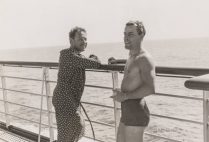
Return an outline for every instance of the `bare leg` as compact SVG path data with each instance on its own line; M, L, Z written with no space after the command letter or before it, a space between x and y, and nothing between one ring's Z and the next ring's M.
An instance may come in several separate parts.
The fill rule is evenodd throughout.
M125 132L124 130L125 134L125 142L143 142L143 135L145 127L139 126L125 126Z
M125 134L124 133L125 129L125 125L121 122L119 124L117 135L117 142L125 142Z

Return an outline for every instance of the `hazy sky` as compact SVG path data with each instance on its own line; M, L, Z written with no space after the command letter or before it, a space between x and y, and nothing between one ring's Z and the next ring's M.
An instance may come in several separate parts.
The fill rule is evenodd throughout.
M0 48L18 48L47 46L68 45L68 33L71 28L75 26L80 26L86 28L88 35L88 39L89 43L108 42L122 42L123 38L124 26L127 21L136 19L143 21L147 31L146 39L163 39L180 38L203 37L209 37L209 20L208 16L209 10L209 0L0 0Z

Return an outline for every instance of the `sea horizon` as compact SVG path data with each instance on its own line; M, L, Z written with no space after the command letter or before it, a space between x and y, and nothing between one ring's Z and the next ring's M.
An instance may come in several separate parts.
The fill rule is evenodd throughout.
M209 67L209 62L206 61L209 59L209 57L207 54L209 51L209 38L190 38L186 39L178 39L156 40L145 40L142 45L145 49L149 51L152 56L157 66L169 66L190 67L198 67L205 68ZM37 62L35 61L44 62L58 62L60 49L61 50L65 48L69 48L69 45L64 45L60 46L41 47L27 48L2 49L0 49L0 61L32 61ZM128 58L128 51L124 47L123 42L118 42L114 43L89 43L86 49L82 54L88 57L89 54L94 54L98 56L102 62L102 63L106 64L109 57L121 58L125 59Z

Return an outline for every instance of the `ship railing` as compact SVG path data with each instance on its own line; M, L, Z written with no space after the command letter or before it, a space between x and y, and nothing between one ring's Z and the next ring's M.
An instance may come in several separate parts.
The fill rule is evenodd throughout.
M0 70L1 84L2 84L1 88L3 96L3 100L0 100L4 105L4 112L0 112L1 114L5 115L6 121L5 125L2 122L0 126L15 133L39 142L42 141L48 141L52 142L54 139L54 130L57 127L53 125L53 116L54 112L52 108L52 96L50 90L50 83L56 83L56 81L49 80L49 70L58 68L58 63L52 62L33 62L11 61L0 61ZM162 115L155 114L151 114L151 116L180 121L190 123L203 125L204 131L204 142L208 142L208 104L208 92L204 92L204 97L200 98L185 96L174 95L172 94L160 93L156 92L156 95L161 96L171 97L185 99L203 101L203 111L204 117L203 122L196 121ZM156 69L156 76L161 77L188 78L189 79L196 76L204 75L209 73L209 68L193 68L171 67L159 67L159 65ZM41 94L37 93L33 93L25 91L21 91L13 89L6 88L6 78L11 78L36 81L42 82ZM119 72L123 72L124 68L124 65L102 65L99 69L95 70L88 70L86 71L101 72L107 72L112 74L112 87L108 87L92 85L86 85L86 87L90 87L106 89L113 90L113 94L115 94L117 89L119 89L119 85L118 76ZM32 95L40 96L41 104L40 108L37 108L26 105L21 104L8 101L7 96L7 91L17 92L20 93L24 93ZM42 79L36 79L6 75L4 71L4 67L9 67L36 68L42 68ZM39 122L23 118L19 116L11 114L9 111L9 104L13 104L29 108L36 109L40 111ZM39 126L39 134L35 134L25 130L17 128L14 126L10 125L10 118L11 116L34 123L37 123ZM120 114L120 110L119 103L115 102L113 107L111 106L103 105L95 103L83 102L81 103L85 104L114 109L114 113L115 125L94 121L91 122L111 127L115 127L115 134L117 134L117 130L119 123ZM170 141L179 142L182 140L175 140L170 138L149 133L145 133L150 136ZM49 128L49 138L41 135L41 126L43 125ZM46 112L48 116L48 124L44 124L42 121L42 112ZM47 103L47 110L43 109L43 98L46 97ZM205 88L199 88L204 90ZM101 141L101 140L95 139Z
M203 90L203 130L204 138L204 142L209 142L209 74L205 74L207 75L200 75L202 76L195 77L186 81L185 84L186 87L190 89L199 90Z

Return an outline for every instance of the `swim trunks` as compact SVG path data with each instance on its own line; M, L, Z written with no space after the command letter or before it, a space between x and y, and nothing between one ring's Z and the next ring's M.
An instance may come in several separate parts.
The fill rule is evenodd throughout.
M123 102L121 102L121 122L125 124L123 125L130 126L148 126L150 118L150 113L146 103L144 99L143 98L141 99L130 99L126 100Z

